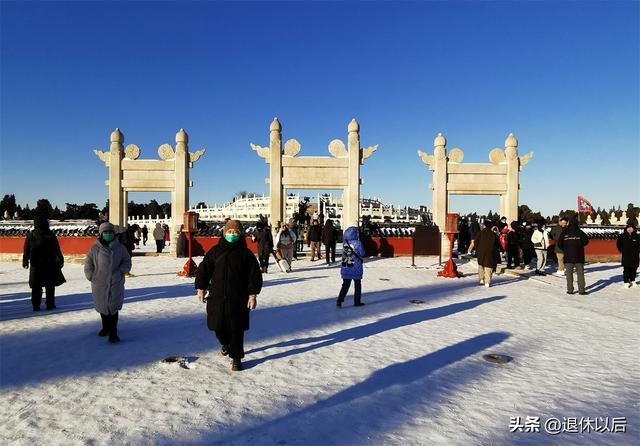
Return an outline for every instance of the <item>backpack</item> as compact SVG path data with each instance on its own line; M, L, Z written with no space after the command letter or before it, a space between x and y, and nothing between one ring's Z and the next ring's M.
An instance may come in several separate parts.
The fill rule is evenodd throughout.
M342 267L349 268L354 266L356 257L362 261L362 259L348 242L343 246L342 257Z

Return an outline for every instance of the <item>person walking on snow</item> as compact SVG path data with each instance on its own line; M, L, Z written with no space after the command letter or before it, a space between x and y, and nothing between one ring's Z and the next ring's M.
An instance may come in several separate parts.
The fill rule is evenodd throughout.
M535 273L539 275L546 275L544 269L546 265L547 255L547 250L549 245L549 241L548 234L546 230L546 225L544 221L540 221L537 228L534 231L531 240L534 246L536 252L537 260L536 270Z
M639 258L640 254L640 237L634 224L628 224L622 234L618 237L616 245L618 250L622 254L621 261L623 268L623 272L624 288L630 288L636 286L635 281L638 267L640 262Z
M244 355L244 332L249 329L250 313L257 305L257 296L261 290L263 282L257 259L247 246L240 222L236 220L229 220L224 227L223 237L217 245L209 250L198 267L195 282L198 300L206 303L208 329L214 331L221 345L221 354L232 359L231 371L242 371L242 359ZM205 299L206 290L209 290L209 297Z
M584 269L585 257L584 248L589 242L587 235L579 229L578 220L573 220L562 233L558 241L559 248L564 252L565 269L565 273L567 284L567 294L574 294L573 279L573 272L576 271L579 295L587 295L588 293L585 288L585 282Z
M258 221L256 225L256 229L253 236L258 248L258 256L262 274L268 272L269 258L273 249L273 239L270 228L265 226L265 225L262 221Z
M364 248L360 240L357 228L353 227L349 227L344 231L341 273L343 281L336 304L337 308L341 308L353 279L354 285L354 306L357 307L365 305L361 300L361 282L363 275L363 258L365 254Z
M296 236L292 230L290 230L286 223L282 223L281 227L276 236L274 243L276 247L280 252L281 256L286 259L289 265L289 273L291 270L291 266L296 240Z
M42 215L37 215L34 220L34 230L30 232L25 239L22 263L25 269L31 268L29 274L29 285L32 290L31 297L33 311L40 311L43 286L46 292L46 310L55 310L55 287L61 285L66 282L61 270L64 264L64 259L57 239L54 233L50 230L49 223L46 217Z
M495 253L497 245L499 244L496 233L492 230L492 222L485 219L483 229L476 234L476 238L471 243L467 253L471 254L475 247L478 266L478 270L479 284L486 287L490 287L492 275L497 265Z
M146 243L148 239L148 229L145 223L141 229L142 237L143 246L144 244L146 247Z
M566 228L568 221L567 217L561 217L559 220L558 225L554 226L551 231L551 239L555 240L554 250L557 260L557 271L555 274L560 276L564 276L564 253L559 247L557 243L563 230Z
M86 277L91 283L92 295L96 311L100 313L102 321L102 330L97 334L101 336L109 336L108 341L115 344L120 341L117 330L118 316L124 302L124 293L125 275L131 270L131 259L125 247L116 239L115 228L111 223L105 222L99 226L99 237L91 248L84 261L84 272Z
M337 231L335 228L331 219L327 219L324 226L322 233L322 242L325 246L325 259L327 264L331 264L335 263L336 251Z
M519 242L518 229L519 231L518 223L514 221L510 223L510 228L506 234L507 256L507 268L512 268L520 269Z
M315 257L317 253L318 260L322 260L321 253L322 227L319 224L319 220L315 219L312 224L310 228L308 237L311 245L311 262L315 261Z
M164 248L164 246L165 232L160 223L156 223L155 227L153 231L153 235L156 245L156 251L157 253L161 253Z

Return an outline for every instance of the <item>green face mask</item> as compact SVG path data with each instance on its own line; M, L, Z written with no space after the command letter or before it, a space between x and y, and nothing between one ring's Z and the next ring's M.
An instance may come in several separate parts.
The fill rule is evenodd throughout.
M240 238L240 235L238 234L227 234L226 233L225 238L229 243L233 243L237 242Z
M114 240L115 236L116 235L112 232L104 232L102 235L103 240L107 241L105 242L110 242Z

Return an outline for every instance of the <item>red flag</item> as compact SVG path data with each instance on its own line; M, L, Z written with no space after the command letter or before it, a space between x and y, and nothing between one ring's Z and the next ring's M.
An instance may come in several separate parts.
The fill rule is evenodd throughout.
M594 211L593 207L589 201L585 198L579 195L577 199L578 205L577 212L580 213L587 213L592 214Z

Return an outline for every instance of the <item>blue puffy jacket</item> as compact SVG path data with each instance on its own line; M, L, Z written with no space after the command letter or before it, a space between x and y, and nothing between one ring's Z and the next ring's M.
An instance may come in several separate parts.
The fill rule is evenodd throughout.
M359 239L357 227L350 227L345 230L343 238L343 251L342 258L341 277L344 279L353 279L358 280L362 279L363 273L363 266L362 259L365 255L365 251L363 246Z

